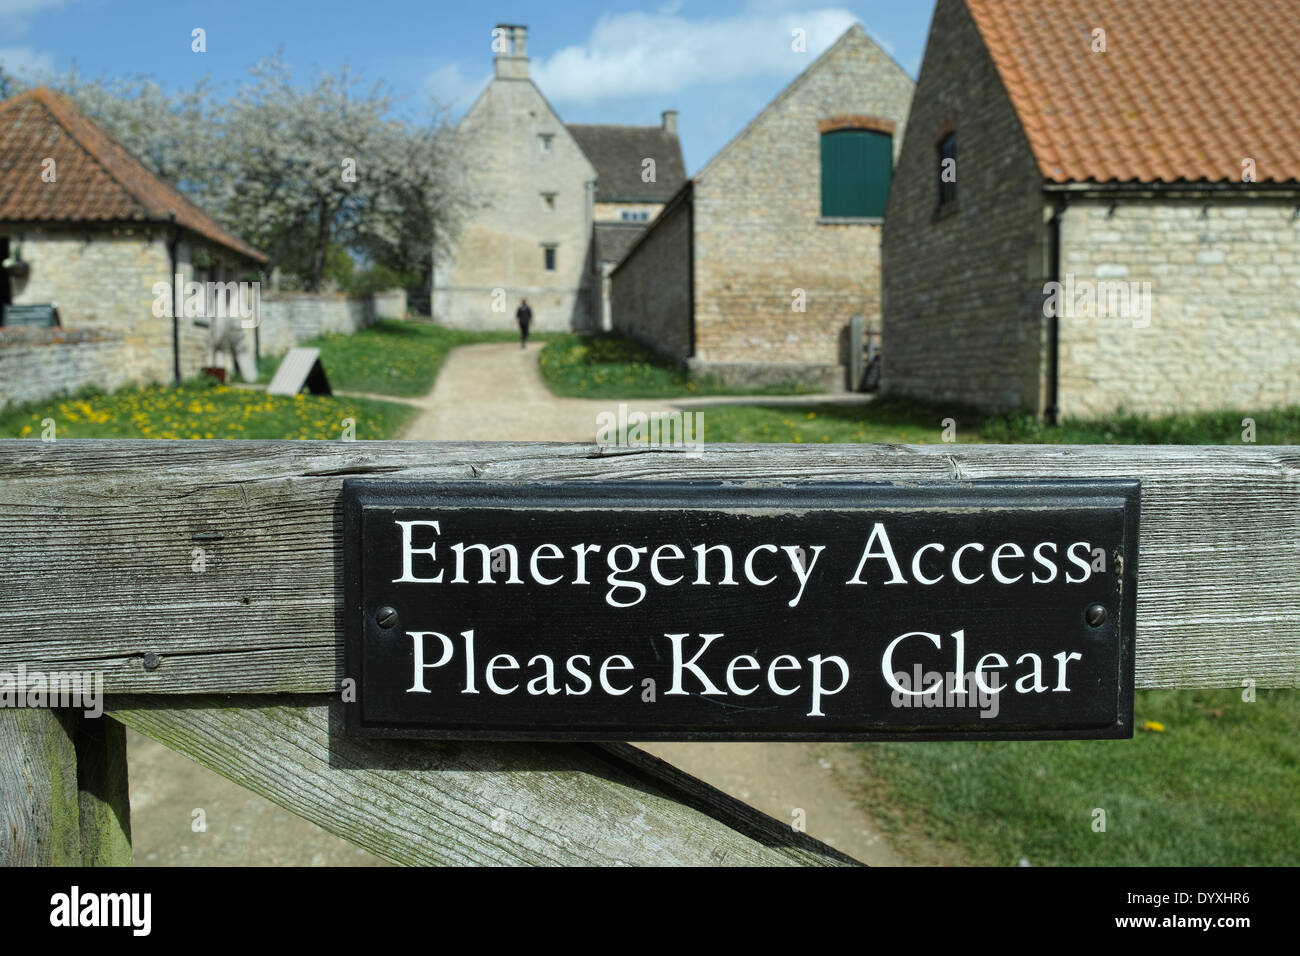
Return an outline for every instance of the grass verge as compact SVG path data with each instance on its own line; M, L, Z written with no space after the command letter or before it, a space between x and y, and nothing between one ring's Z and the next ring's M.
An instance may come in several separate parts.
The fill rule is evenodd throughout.
M998 865L1111 865L1178 866L1295 865L1300 862L1300 817L1295 798L1300 757L1300 696L1292 690L1257 691L1257 700L1247 704L1237 690L1137 691L1136 726L1151 720L1164 728L1162 732L1138 732L1133 740L1099 741L858 744L875 784L858 796L885 828L898 833L923 832L935 840L958 843L971 862ZM1105 811L1105 832L1094 829L1098 809Z
M244 439L340 439L348 419L353 420L356 440L394 438L416 410L413 406L376 400L327 396L269 396L263 391L223 386L210 379L198 379L176 387L161 385L123 388L109 395L89 388L69 397L0 410L0 438L40 438L48 431L43 423L52 420L55 438Z
M1066 421L1056 429L1027 417L992 417L958 406L945 406L886 396L862 405L711 406L702 410L707 442L833 443L838 442L896 443L941 443L948 421L955 442L982 443L1119 444L1243 444L1244 418L1254 422L1256 444L1300 444L1300 407L1254 411L1228 411L1149 417L1122 414L1100 421Z
M795 382L745 389L728 387L709 376L689 376L677 364L642 344L611 333L588 335L566 334L553 336L538 358L543 379L553 394L564 397L637 399L713 395L771 395L812 393L818 390Z
M322 363L332 388L339 391L363 392L404 397L422 396L430 391L448 353L454 347L485 342L519 341L516 331L464 331L410 321L380 320L375 325L351 335L339 334L322 336L301 344L320 349ZM262 356L259 369L259 381L269 383L283 356ZM544 335L532 338L546 339Z

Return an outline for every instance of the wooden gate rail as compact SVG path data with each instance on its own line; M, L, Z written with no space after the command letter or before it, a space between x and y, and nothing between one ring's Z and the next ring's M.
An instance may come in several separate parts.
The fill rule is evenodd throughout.
M918 481L990 478L1138 477L1143 481L1138 593L1136 683L1139 687L1300 686L1300 450L1295 447L870 445L714 445L697 459L668 449L609 453L578 444L447 442L168 442L68 440L0 442L0 669L101 671L116 718L386 858L402 862L602 862L669 863L842 862L843 857L629 747L353 741L330 733L330 707L343 679L340 485L344 476L498 481L700 479L761 483L813 480ZM50 712L0 710L0 795L9 819L0 838L0 861L120 860L123 837L104 838L98 828L128 830L118 782L98 780L105 767L119 767L113 736ZM48 793L44 805L24 796L34 774Z

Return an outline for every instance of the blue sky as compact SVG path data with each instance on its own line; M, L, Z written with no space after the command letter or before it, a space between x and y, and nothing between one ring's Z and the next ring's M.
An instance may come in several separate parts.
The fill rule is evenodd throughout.
M347 2L343 0L232 2L133 2L129 0L0 0L0 61L10 72L65 71L74 63L80 73L111 76L151 75L166 86L187 87L206 74L229 91L246 78L249 65L278 50L300 79L348 63L368 82L381 81L404 98L402 110L411 115L424 112L430 95L451 104L454 117L467 108L491 75L491 29L500 21L528 25L532 76L566 122L655 124L663 109L676 108L688 172L694 173L843 30L855 20L915 79L935 0L865 0L847 3L780 0L645 2L566 0L555 2ZM207 53L191 52L191 30L206 30ZM795 27L805 30L808 52L793 52L790 38Z

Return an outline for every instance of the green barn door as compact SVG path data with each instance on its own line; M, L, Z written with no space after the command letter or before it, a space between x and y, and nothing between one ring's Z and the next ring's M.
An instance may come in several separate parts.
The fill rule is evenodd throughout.
M892 135L868 130L834 130L821 136L821 201L823 217L883 217L889 189L892 170Z

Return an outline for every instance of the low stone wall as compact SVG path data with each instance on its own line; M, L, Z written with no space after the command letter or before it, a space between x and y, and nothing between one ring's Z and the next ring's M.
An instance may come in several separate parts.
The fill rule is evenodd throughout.
M127 331L109 328L0 328L0 406L38 401L93 385L108 392L126 385L172 380L171 319L150 317ZM261 298L261 324L258 334L261 355L280 355L301 342L326 334L352 334L375 323L377 308L375 298L303 293L267 293ZM182 375L196 375L200 366L213 361L209 344L210 329L187 317L179 321L182 343ZM404 304L405 292L384 293L387 307L392 308L399 297ZM215 358L217 365L229 364L225 354ZM246 331L251 355L253 330Z
M132 381L131 349L124 333L108 330L16 327L0 329L0 405L40 401L67 392L74 392L88 385L94 385L105 390L114 390Z
M831 392L844 391L846 387L846 371L844 366L837 364L787 363L713 362L691 359L686 364L692 376L711 376L727 387L748 388L795 383L817 387L820 391Z
M380 319L406 319L408 307L407 294L403 288L378 292L373 295L375 318Z
M262 355L277 355L302 342L325 334L352 334L373 324L376 318L376 303L371 297L352 297L336 294L316 293L276 292L263 294L261 298L261 326L259 332L259 346Z

